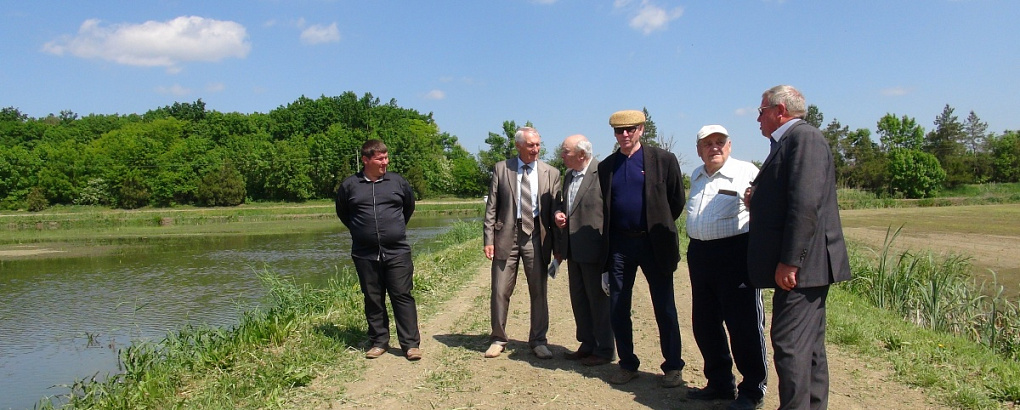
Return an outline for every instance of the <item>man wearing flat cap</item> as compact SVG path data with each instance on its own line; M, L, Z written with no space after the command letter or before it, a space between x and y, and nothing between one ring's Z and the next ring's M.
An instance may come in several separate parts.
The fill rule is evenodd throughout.
M632 321L630 315L633 288L638 266L642 271L648 284L659 333L661 351L664 361L660 367L664 374L660 382L662 387L676 387L683 384L681 371L685 364L681 357L681 342L674 294L673 274L679 262L679 240L675 222L683 210L686 200L682 175L677 158L669 151L641 144L640 139L644 131L645 117L642 111L628 110L613 113L609 120L620 148L597 166L604 202L604 246L607 256L606 266L609 276L611 321L617 347L620 369L608 380L614 384L625 384L638 376L639 360L634 351Z
M692 171L690 195L686 204L687 214L686 230L690 239L687 252L692 298L692 328L695 340L704 359L704 374L707 380L706 387L688 389L687 398L699 400L731 400L727 410L753 410L762 406L766 387L767 371L766 343L764 335L764 316L760 290L750 284L747 265L749 214L740 197L759 173L752 163L730 157L732 146L727 130L720 125L706 125L696 134L696 149L704 164ZM744 378L737 385L733 372L734 364Z

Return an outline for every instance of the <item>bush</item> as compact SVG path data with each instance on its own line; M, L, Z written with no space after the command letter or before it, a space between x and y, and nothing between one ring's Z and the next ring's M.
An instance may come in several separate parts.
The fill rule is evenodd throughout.
M244 203L246 194L245 182L239 171L229 161L223 163L220 168L205 175L202 179L198 188L196 198L199 204L206 206L234 206Z
M28 211L33 212L41 211L49 207L49 203L41 187L33 187L30 191L26 199L26 203Z
M888 168L890 179L889 184L894 193L901 193L911 199L932 197L938 192L946 178L946 173L943 169L934 155L917 150L905 149L894 149L889 152Z

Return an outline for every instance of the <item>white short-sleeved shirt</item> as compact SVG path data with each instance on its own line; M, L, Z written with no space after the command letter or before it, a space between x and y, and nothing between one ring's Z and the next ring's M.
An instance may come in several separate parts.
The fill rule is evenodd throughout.
M742 198L745 191L756 177L759 171L754 164L729 157L721 168L712 175L707 175L703 165L694 170L691 176L691 184L690 195L686 203L687 217L686 227L688 235L692 238L705 241L731 237L748 232L749 213L743 203Z

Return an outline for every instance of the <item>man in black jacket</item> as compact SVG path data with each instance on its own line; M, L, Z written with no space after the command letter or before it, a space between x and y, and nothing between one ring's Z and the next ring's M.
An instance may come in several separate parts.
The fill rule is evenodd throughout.
M664 360L660 367L664 374L659 385L670 388L683 384L681 371L685 364L681 357L681 340L674 292L673 274L679 262L679 239L675 222L683 210L686 200L682 174L676 156L669 151L640 144L646 118L642 111L627 110L614 113L609 120L620 148L598 165L598 173L604 201L604 244L608 257L606 265L609 275L611 321L617 347L620 369L609 381L614 384L624 384L637 377L640 362L634 351L630 310L636 270L640 267L648 283L655 317L659 332L661 352Z
M361 149L361 159L364 165L363 171L345 179L337 190L336 211L339 218L350 231L352 238L351 255L355 265L364 297L369 340L371 347L365 354L366 358L374 359L385 353L389 347L389 324L384 295L389 292L400 346L408 360L418 360L422 357L415 301L411 294L413 269L411 249L406 237L406 226L414 211L415 201L413 192L408 182L398 174L385 172L389 163L387 146L381 141L373 139L365 142Z

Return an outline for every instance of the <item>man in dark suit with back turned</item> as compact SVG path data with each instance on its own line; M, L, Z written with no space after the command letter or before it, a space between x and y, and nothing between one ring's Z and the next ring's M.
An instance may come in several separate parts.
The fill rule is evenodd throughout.
M679 261L679 239L675 222L683 210L686 199L681 171L676 156L669 151L640 144L646 118L642 111L627 110L614 113L609 120L620 148L598 165L598 171L604 202L606 266L609 273L611 321L617 347L620 368L608 381L614 384L625 384L637 377L640 361L634 353L632 322L630 314L633 290L637 268L640 267L648 284L655 318L658 327L661 352L664 360L660 367L664 374L660 381L662 387L672 388L683 384L681 372L685 364L681 357L681 340L675 301L673 275Z
M568 169L564 182L563 205L555 214L556 224L562 231L557 231L558 256L567 259L568 267L570 299L576 326L576 337L580 345L577 350L565 355L566 360L580 360L583 365L594 366L610 363L615 355L615 345L609 317L609 298L602 288L602 274L605 257L601 250L603 238L603 200L597 172L599 161L594 158L592 143L584 136L579 134L567 137L561 145L561 156Z
M541 147L541 137L535 128L522 127L515 134L515 144L519 156L495 164L486 205L483 226L483 253L491 262L491 344L485 353L485 358L495 358L501 354L509 340L505 330L511 296L517 281L518 263L523 265L530 296L530 321L529 346L538 358L549 359L553 356L546 345L549 320L547 293L547 271L554 243L554 224L553 213L560 205L561 189L560 174L558 170L538 159Z
M803 95L792 86L780 85L763 92L758 119L763 136L770 139L772 148L757 177L744 193L750 214L748 265L750 280L758 288L774 288L771 335L774 351L774 359L779 380L780 409L823 409L827 407L829 381L825 345L825 304L830 284L851 279L851 274L837 204L834 166L829 145L819 130L802 120L807 111Z

